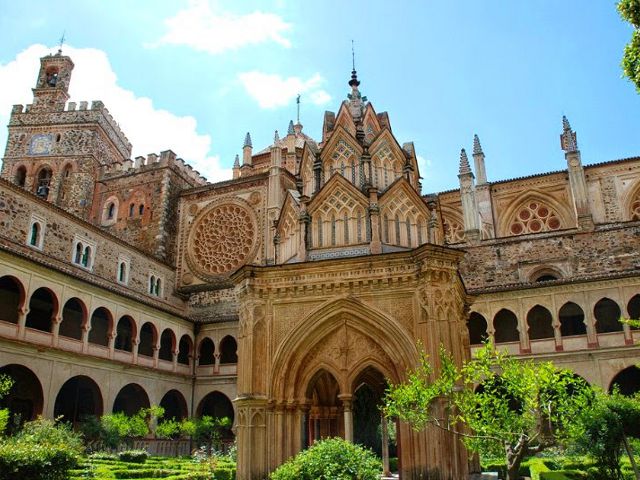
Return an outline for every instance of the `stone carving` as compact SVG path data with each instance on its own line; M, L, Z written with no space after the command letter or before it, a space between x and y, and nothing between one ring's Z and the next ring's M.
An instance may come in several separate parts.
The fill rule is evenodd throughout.
M257 222L253 210L238 201L228 201L214 206L201 213L194 223L189 238L188 262L196 274L206 279L230 273L247 262L254 255L258 244L257 235Z

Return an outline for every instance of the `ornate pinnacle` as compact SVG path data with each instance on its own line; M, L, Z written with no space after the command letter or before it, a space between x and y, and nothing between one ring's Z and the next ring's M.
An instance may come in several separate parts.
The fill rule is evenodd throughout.
M245 138L243 147L252 147L252 144L251 137L249 132L247 132Z
M293 135L295 133L294 129L294 125L292 120L290 120L288 127L287 135Z
M240 167L239 156L240 155L236 154L233 166L234 168L238 168Z
M459 172L460 175L471 173L471 170L467 155L465 149L463 148L460 153L460 157Z
M280 140L279 137L278 130L275 130L274 137L274 145Z
M473 154L475 155L479 154L483 154L482 148L477 134L474 134L473 145Z
M563 132L560 137L561 139L561 147L566 153L575 152L578 150L577 137L576 133L572 130L569 122L565 115L562 119L563 128Z

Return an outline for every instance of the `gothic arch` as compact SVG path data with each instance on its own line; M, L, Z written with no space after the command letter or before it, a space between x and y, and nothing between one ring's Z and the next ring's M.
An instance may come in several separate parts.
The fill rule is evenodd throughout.
M441 215L444 235L447 243L450 244L460 243L465 241L464 226L461 211L453 208L452 206L446 205L441 205Z
M623 201L623 220L631 221L635 221L640 220L640 182L636 182L638 183L630 189L629 193Z
M393 381L399 381L408 367L416 364L419 356L413 341L403 328L387 315L351 296L347 296L324 303L312 312L292 330L286 339L275 351L273 365L273 383L269 387L271 396L281 400L305 396L301 390L307 384L291 380L301 377L308 378L309 372L316 369L318 363L310 365L305 362L311 349L336 332L341 327L369 340L387 356L389 364L381 370L386 372ZM344 374L341 381L346 386ZM352 370L358 364L348 367ZM359 361L366 361L366 357Z
M550 212L555 212L555 215L559 222L559 225L551 224L549 228L540 228L539 232L571 228L575 227L576 222L575 217L570 208L541 191L532 189L524 192L520 195L512 200L509 205L499 217L498 222L498 237L507 237L529 233L534 233L533 229L516 233L511 231L510 227L516 216L525 207L529 208L534 204L538 206L546 206ZM551 218L550 215L545 218Z

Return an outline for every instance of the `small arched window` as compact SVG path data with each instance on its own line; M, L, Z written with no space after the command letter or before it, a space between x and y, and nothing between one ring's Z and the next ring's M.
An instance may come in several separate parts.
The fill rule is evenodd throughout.
M37 177L36 194L39 198L47 199L52 176L52 171L48 168L42 168L39 172Z
M31 246L38 247L40 242L40 234L41 228L39 223L38 222L34 222L31 227L31 229L29 243Z
M144 212L144 204L140 204L139 207L139 215L142 216Z
M132 202L129 207L129 217L133 217L135 208L135 206Z
M107 219L113 219L115 214L115 205L112 201L108 206L107 209Z
M122 260L119 262L118 269L118 282L125 284L127 283L128 279L128 265L126 261Z
M153 275L152 274L149 278L149 286L148 290L150 294L153 294L154 292L156 281L156 277Z
M161 289L162 287L161 280L160 278L156 278L156 281L154 287L154 295L156 296L160 296L161 294Z

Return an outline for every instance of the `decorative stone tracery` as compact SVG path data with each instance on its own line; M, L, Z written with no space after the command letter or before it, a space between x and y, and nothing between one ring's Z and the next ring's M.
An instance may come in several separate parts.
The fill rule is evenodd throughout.
M258 245L258 231L255 213L249 206L237 199L215 205L201 213L199 217L195 220L189 236L187 257L189 264L196 274L205 280L214 277L230 273L251 259L255 252Z
M557 213L547 205L537 201L530 201L525 204L519 209L510 223L509 230L510 234L517 235L557 230L562 228L562 223Z

